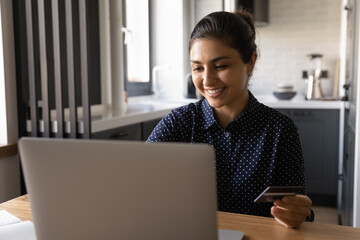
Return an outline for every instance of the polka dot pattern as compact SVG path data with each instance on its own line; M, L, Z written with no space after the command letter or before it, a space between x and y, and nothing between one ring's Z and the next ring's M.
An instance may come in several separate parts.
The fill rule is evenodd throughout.
M263 216L271 216L270 209L273 203L254 203L254 199L268 186L294 186L305 185L304 174L304 164L301 146L297 129L293 121L284 115L258 102L250 92L250 97L248 105L240 115L224 129L219 123L213 109L205 99L176 109L162 119L148 138L147 142L160 142L164 141L172 142L207 143L214 147L216 154L216 165L218 200L218 210L222 211Z

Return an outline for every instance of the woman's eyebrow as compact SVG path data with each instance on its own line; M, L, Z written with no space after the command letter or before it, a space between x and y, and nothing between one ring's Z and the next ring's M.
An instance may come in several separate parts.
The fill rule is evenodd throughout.
M216 58L215 58L210 61L211 62L213 63L218 61L221 60L226 59L230 59L230 57L225 56L221 56Z
M230 59L230 57L224 56L219 56L221 57L217 57L215 58L210 60L211 63L213 63L223 59ZM200 64L201 62L197 60L190 60L191 62L196 64Z

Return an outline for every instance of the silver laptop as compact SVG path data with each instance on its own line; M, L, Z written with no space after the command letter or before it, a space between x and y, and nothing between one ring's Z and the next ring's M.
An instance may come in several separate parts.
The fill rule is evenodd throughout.
M159 240L166 239L218 239L216 212L216 192L215 161L214 151L209 145L200 144L150 143L115 141L81 140L34 138L22 138L19 143L20 155L27 189L30 197L37 240L76 239L155 239ZM224 232L224 236L234 233Z

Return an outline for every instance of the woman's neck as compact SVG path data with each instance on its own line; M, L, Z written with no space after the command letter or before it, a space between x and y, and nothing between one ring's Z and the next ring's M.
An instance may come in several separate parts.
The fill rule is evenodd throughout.
M214 108L215 112L220 124L224 129L241 114L248 104L249 100L249 94L250 93L246 92L246 95L235 102L233 104L224 106L220 108Z

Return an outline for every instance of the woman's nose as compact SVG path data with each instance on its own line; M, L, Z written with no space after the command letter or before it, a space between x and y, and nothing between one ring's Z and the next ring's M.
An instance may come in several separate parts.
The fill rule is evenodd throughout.
M211 85L211 84L215 79L215 75L213 70L206 68L208 69L205 69L203 76L203 85L207 86Z

